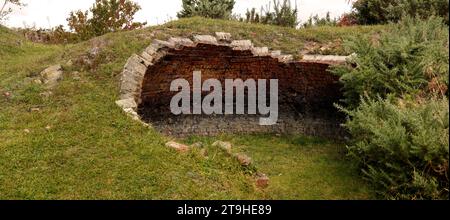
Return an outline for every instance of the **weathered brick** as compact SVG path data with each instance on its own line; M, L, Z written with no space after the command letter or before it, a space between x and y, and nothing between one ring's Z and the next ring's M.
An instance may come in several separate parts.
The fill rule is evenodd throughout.
M182 136L194 133L198 134L215 135L223 133L249 133L260 132L283 133L300 133L312 135L331 137L339 136L343 133L339 126L342 118L332 105L341 98L338 78L327 71L330 64L309 62L296 62L282 63L283 59L279 60L281 52L277 51L270 52L265 48L258 49L262 54L266 53L273 56L255 56L254 51L242 50L235 50L231 47L221 45L199 44L195 47L187 47L180 49L169 49L163 53L159 52L152 65L147 68L143 81L140 96L139 112L145 121L149 121L160 131L170 135ZM279 79L280 118L278 124L273 126L259 126L259 116L244 115L240 116L235 115L195 116L189 115L175 116L170 113L170 101L175 93L170 91L170 84L174 79L183 78L192 83L192 73L196 70L202 70L202 81L212 78L219 79L224 86L224 79Z

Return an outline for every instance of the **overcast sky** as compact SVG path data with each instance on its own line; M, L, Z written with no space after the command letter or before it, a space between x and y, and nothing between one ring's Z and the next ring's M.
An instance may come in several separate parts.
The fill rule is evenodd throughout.
M46 28L56 26L61 24L66 25L66 19L70 11L81 9L86 10L90 8L95 0L22 0L28 5L20 10L16 10L5 23L8 27L24 27L24 25ZM136 14L136 21L146 21L151 25L160 24L172 19L176 19L176 14L181 8L181 0L164 0L160 1L152 0L133 0L140 4L143 9ZM299 17L301 21L305 21L311 15L320 14L318 15L323 16L329 11L333 17L338 17L344 13L350 11L351 7L346 0L296 0L300 11ZM233 13L244 15L247 8L256 7L259 11L259 7L268 5L273 0L236 0L236 4ZM292 0L292 4L296 1Z

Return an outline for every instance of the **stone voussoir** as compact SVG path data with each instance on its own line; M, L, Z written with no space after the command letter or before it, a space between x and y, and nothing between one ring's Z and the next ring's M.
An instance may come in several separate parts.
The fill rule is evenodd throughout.
M283 62L285 63L293 61L293 56L291 55L281 55L274 57L277 58L279 62Z
M345 56L327 55L304 55L301 61L306 62L327 63L330 64L342 64L347 62L347 61L352 59L355 55L353 54L349 56Z
M176 46L174 42L166 41L155 39L154 41L153 39L152 46L153 46L159 50L159 49L166 48L175 48Z
M137 109L137 105L134 99L135 98L127 98L129 99L124 99L117 101L116 102L117 105L123 109L131 109L135 110Z
M168 42L172 44L176 47L184 46L185 47L191 47L195 46L195 44L191 39L187 38L175 37L171 37Z
M253 48L253 43L249 40L235 40L231 42L230 46L235 50L252 50Z
M145 51L140 54L142 55L140 55L143 60L145 66L147 66L147 67L153 64L154 58L154 57L155 56L151 55Z
M268 47L254 47L253 49L252 47L252 52L254 56L268 56L270 55Z
M136 54L133 54L127 61L124 67L124 70L128 70L133 72L136 73L145 74L146 68L147 68L144 63L144 61L142 57Z
M281 53L281 50L273 50L275 51L270 51L269 53L272 58L276 59L280 62L286 63L290 62L294 60L294 57L291 55L285 55Z
M232 36L230 33L222 32L217 32L215 33L217 40L225 42L231 42Z
M281 50L273 50L275 51L271 51L270 54L271 56L275 58L276 56L280 56L281 54Z
M140 87L146 71L147 67L143 58L135 54L130 57L125 65L122 73L121 84L121 99L135 98L139 96Z
M207 44L217 45L218 43L217 39L213 36L209 35L196 35L192 38L194 38L194 42L198 43Z
M146 53L151 56L155 55L158 51L158 48L153 45L149 45L144 51Z

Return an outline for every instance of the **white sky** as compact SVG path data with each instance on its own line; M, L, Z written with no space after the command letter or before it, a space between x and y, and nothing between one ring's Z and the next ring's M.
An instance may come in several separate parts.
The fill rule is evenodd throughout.
M9 18L4 24L10 27L16 27L33 26L47 28L59 25L66 25L66 19L71 11L80 9L85 10L90 8L95 0L22 0L28 6L11 14ZM142 8L137 14L135 18L136 21L146 21L151 25L160 24L172 19L176 19L176 14L181 8L181 0L164 0L160 1L152 0L133 0L140 4ZM351 7L346 0L297 0L297 3L300 11L299 16L301 21L306 21L310 15L318 14L323 17L329 11L333 17L338 17L344 13L350 11ZM273 0L236 0L236 4L233 13L244 15L247 8L255 7L258 11L263 6L269 5L267 4ZM294 3L296 0L290 0Z

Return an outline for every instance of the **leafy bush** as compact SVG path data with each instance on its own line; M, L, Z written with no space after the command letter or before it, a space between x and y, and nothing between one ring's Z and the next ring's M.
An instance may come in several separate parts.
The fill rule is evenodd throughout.
M449 107L448 99L412 101L401 99L395 102L379 98L375 99L364 99L359 107L354 110L344 110L350 117L345 126L353 137L352 144L348 147L351 157L355 159L362 168L365 178L377 186L381 195L389 199L448 199L449 179L448 161L449 157Z
M72 30L76 33L81 40L85 40L95 36L99 36L111 32L122 30L130 30L143 27L146 23L134 22L134 14L141 9L139 5L129 0L96 0L90 11L92 15L87 11L83 12L79 10L74 12L71 12L67 20L70 28Z
M233 8L234 8L235 2L234 0L182 0L182 10L177 15L178 18L182 18L198 16L203 17L217 19L228 19L231 17Z
M373 98L379 96L385 99L389 93L398 97L403 94L438 95L442 96L447 92L449 68L448 28L440 18L432 17L424 21L411 18L406 18L397 24L391 24L389 30L376 35L359 36L343 43L347 50L356 54L351 60L351 65L332 67L332 72L339 75L344 88L344 101L350 109L359 106L361 96L367 96Z
M255 8L250 9L252 10L247 10L245 22L250 23L258 23L275 25L295 28L298 24L298 10L297 6L293 7L291 4L290 0L283 0L283 2L277 0L273 0L274 7L272 8L270 3L265 9L262 7L260 13L257 13Z
M358 0L353 3L354 16L355 16L359 24L385 24L389 22L397 22L404 16L417 16L423 19L425 19L433 15L443 17L447 25L449 21L449 16L448 12L449 8L449 0Z

